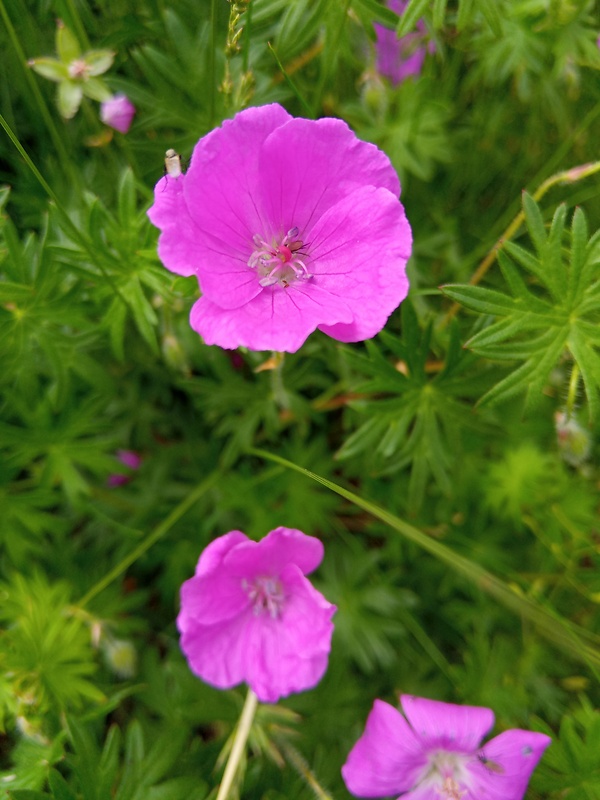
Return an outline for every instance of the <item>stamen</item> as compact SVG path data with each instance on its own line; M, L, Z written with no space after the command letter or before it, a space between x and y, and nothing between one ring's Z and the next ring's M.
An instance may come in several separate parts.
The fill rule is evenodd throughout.
M251 582L242 580L242 586L246 592L253 606L253 612L255 616L260 616L263 612L267 612L271 618L276 619L281 615L285 600L282 584L277 578L269 577L260 577Z
M277 284L286 289L297 280L309 280L312 276L304 262L308 255L301 252L304 245L303 241L298 238L300 230L296 227L292 227L279 242L275 237L268 242L258 234L253 235L253 242L256 249L252 252L247 265L256 270L259 277L259 283L263 288Z

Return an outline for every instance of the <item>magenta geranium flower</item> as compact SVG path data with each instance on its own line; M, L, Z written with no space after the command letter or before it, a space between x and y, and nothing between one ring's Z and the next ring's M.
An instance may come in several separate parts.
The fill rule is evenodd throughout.
M378 23L374 25L376 33L376 69L382 76L387 77L395 86L410 77L420 75L427 53L435 52L435 46L433 42L428 40L426 27L423 21L419 20L417 24L417 30L402 37L398 37L395 31ZM386 4L389 8L400 16L404 13L408 0L389 0Z
M297 530L278 527L257 543L239 531L232 531L213 541L201 554L194 577L184 583L181 592L181 609L177 619L182 649L193 672L209 684L224 689L246 682L262 702L272 703L292 693L312 688L318 683L327 668L333 625L331 619L336 609L311 584L305 576L319 565L323 556L323 543Z
M157 251L166 268L180 275L197 275L202 295L192 308L190 323L207 343L232 349L242 345L251 349L295 352L316 328L341 341L352 342L370 338L380 331L409 290L404 268L411 252L411 231L399 198L400 184L388 157L373 145L360 141L342 120L327 118L316 121L291 117L281 106L275 104L244 110L197 142L187 174L163 177L156 186L154 203L148 212L152 222L162 230Z
M359 797L370 798L394 796L407 800L522 800L532 772L551 740L544 734L515 729L506 731L482 745L481 740L494 724L494 713L488 708L456 705L402 694L401 703L404 716L397 709L382 701L376 700L368 718L364 733L352 749L341 772L349 792Z
M119 93L108 100L101 103L100 110L100 117L102 122L124 134L128 132L136 111L135 107L125 94Z

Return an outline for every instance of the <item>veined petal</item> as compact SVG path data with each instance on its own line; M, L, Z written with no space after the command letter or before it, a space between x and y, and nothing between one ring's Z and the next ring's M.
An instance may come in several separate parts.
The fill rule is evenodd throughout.
M200 576L205 575L221 567L224 559L231 550L236 547L250 541L244 533L235 529L223 535L212 541L204 550L199 558L195 572L196 576Z
M259 186L262 179L259 174L258 154L262 143L271 132L291 118L281 106L273 104L244 110L201 139L195 147L186 177L185 195L189 214L201 236L209 234L224 253L246 264L253 248L252 243L253 236L262 230L266 223L264 211L259 205L260 197ZM197 264L201 276L208 271L228 272L226 260L214 260L214 253L209 253Z
M399 711L387 703L376 699L368 718L364 733L354 746L342 768L342 775L348 789L353 794L359 797L385 797L409 791L413 786L426 764L426 756L423 751L421 742Z
M268 574L279 575L283 568L290 564L296 565L304 574L308 574L318 567L322 560L324 549L320 540L315 537L309 536L298 530L280 527L268 533L259 543L246 539L246 544L236 547L225 559L226 568L235 574L244 575L248 577L263 572Z
M389 316L406 296L409 286L406 274L406 264L411 252L412 234L402 206L388 190L363 186L328 210L307 234L311 249L310 268L314 275L312 282L333 295L337 295L345 301L352 310L353 318L350 323L340 320L333 324L322 322L318 329L341 341L357 341L370 338L383 328Z
M260 170L261 206L265 209L270 228L260 232L265 236L280 234L295 226L303 233L310 229L325 211L360 186L386 187L398 199L400 188L398 177L387 156L374 145L358 139L345 122L338 119L326 118L315 121L297 118L283 124L267 137L260 151Z
M295 565L288 565L281 576L286 597L283 611L280 617L272 618L263 613L252 627L251 637L248 641L252 657L248 661L247 682L262 702L275 702L289 694L313 688L320 680L326 670L333 629L332 617L337 609L315 590Z
M246 612L252 606L241 578L232 575L223 570L217 571L201 577L195 576L184 582L181 588L181 607L177 620L178 629L183 633L192 633L199 627L220 624Z
M479 800L482 796L493 800L522 800L530 777L547 747L551 744L551 738L541 733L516 729L505 731L481 747L480 758L467 765L473 780L468 800Z
M323 323L348 322L352 321L352 313L344 298L324 291L310 281L298 282L286 290L278 286L263 288L255 298L241 307L233 310L222 309L206 297L201 297L192 308L190 316L191 327L199 333L207 344L216 344L225 349L234 349L242 345L254 350L275 350L293 353L299 349L310 333Z
M188 661L191 670L199 677L208 683L218 688L225 689L230 688L246 680L248 661L252 656L251 644L253 628L260 620L252 616L252 612L248 610L245 614L233 618L226 622L208 626L198 625L182 632L180 643L182 650Z
M494 724L494 714L490 708L457 705L408 695L401 695L402 709L413 729L428 751L438 748L467 753L474 752L478 747L481 740Z

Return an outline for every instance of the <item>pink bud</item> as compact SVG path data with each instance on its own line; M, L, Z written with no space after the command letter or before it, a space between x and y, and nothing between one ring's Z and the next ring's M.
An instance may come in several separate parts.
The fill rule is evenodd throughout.
M125 94L116 94L109 100L101 103L100 112L100 117L102 122L124 134L128 132L131 123L136 110L134 106Z

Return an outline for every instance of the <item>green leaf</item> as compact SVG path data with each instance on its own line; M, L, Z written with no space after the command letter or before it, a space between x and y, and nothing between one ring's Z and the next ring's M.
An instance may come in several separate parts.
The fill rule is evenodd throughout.
M89 76L97 76L106 72L113 64L115 53L108 50L94 50L86 53L84 59L89 68Z
M423 15L429 4L429 0L409 0L408 4L405 9L400 19L397 29L397 36L403 36L412 31L418 21Z
M524 191L522 199L526 223L531 238L540 257L544 254L547 238L545 225L539 207L531 195Z
M398 15L377 0L354 0L366 10L373 21L381 23L391 29L395 29L398 23Z
M59 84L57 101L59 112L65 119L71 119L77 112L80 106L83 95L82 85L69 80L65 80Z
M501 37L503 32L502 27L502 19L498 10L499 0L479 0L479 4L482 12L492 31L496 37Z
M439 30L443 27L445 19L447 0L434 0L434 2L432 14L433 26L435 30Z
M105 83L99 78L90 77L90 78L79 85L83 88L83 93L88 97L99 102L104 102L109 100L113 97L112 93Z
M69 80L68 70L66 65L56 59L48 57L41 57L28 60L28 65L37 73L45 78L55 82L59 82Z
M56 36L56 49L59 59L67 66L73 61L81 56L81 49L77 40L73 33L60 20L57 25Z
M467 26L473 22L473 18L475 14L474 9L474 0L460 0L458 8L456 23L457 30L460 31L464 30Z
M517 309L517 306L514 300L506 295L498 291L475 286L461 285L457 284L453 285L449 284L441 287L442 292L452 299L474 310L482 313L491 314L506 315Z
M54 800L77 800L77 796L75 792L73 792L63 777L56 769L51 769L49 775L49 784Z

